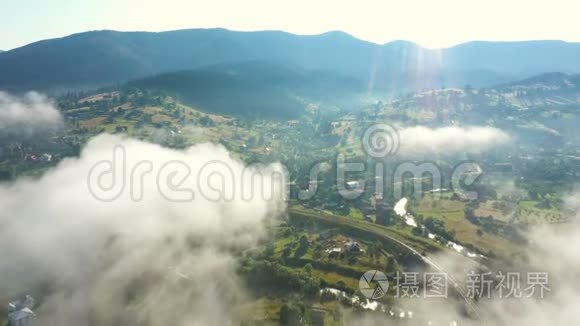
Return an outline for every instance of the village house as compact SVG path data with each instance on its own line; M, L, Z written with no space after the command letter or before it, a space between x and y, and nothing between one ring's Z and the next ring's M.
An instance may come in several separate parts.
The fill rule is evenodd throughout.
M8 322L7 326L27 326L31 324L32 320L35 316L34 312L30 309L34 307L34 300L31 295L26 295L20 299L9 303L7 307L8 312L7 317Z
M360 182L358 181L347 181L346 183L346 187L348 190L352 190L359 189L360 187Z
M327 250L328 256L330 258L335 258L339 256L342 252L342 249L340 248L337 247Z
M359 243L355 241L350 241L345 244L345 251L350 254L360 254L364 253L364 251L361 247Z
M24 308L19 310L9 312L7 317L8 321L8 326L27 326L31 324L32 320L35 316L34 312L28 308Z

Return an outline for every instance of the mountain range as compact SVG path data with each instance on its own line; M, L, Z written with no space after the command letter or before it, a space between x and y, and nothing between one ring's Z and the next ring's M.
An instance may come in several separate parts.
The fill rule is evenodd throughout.
M364 91L364 86L359 80L341 75L328 71L307 70L300 67L261 61L252 61L240 63L211 65L192 70L164 73L128 82L126 86L142 89L161 90L192 106L205 109L210 112L222 114L243 114L289 118L296 117L303 112L308 103L315 102L323 102L327 104L345 104Z
M431 88L463 86L467 84L476 87L504 84L536 75L551 72L580 73L580 44L558 41L490 42L471 42L444 49L427 49L406 41L395 41L381 45L361 40L342 32L331 32L318 35L305 36L276 31L242 32L219 29L189 29L157 33L144 32L91 31L56 39L45 40L0 53L0 88L13 91L36 90L54 92L94 88L172 72L187 70L206 71L219 67L223 68L250 62L265 62L278 70L273 75L286 71L311 76L315 73L324 75L323 79L336 79L331 83L343 85L346 80L370 93L387 94L415 91ZM276 83L265 69L252 74L266 73L261 82Z

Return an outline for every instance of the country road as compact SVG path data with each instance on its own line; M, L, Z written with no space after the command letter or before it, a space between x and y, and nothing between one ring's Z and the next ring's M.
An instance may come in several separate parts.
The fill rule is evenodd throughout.
M456 292L463 298L465 302L471 310L474 313L475 317L479 317L479 310L477 306L472 299L467 296L467 290L448 272L437 264L431 259L422 254L415 249L401 241L392 237L385 235L385 237L391 240L406 248L415 255L419 257L427 264L436 270L440 273L444 273L447 277L448 281L452 284Z

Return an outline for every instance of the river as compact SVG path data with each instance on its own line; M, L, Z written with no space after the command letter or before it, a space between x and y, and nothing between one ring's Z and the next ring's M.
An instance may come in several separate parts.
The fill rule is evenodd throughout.
M393 209L398 216L402 217L407 225L414 227L418 226L415 220L414 216L413 216L407 212L406 207L408 202L407 198L403 197L396 203ZM474 253L468 252L463 246L456 243L452 241L448 241L446 245L459 253L464 254L471 258L481 256ZM427 238L434 240L437 238L435 234L429 233Z

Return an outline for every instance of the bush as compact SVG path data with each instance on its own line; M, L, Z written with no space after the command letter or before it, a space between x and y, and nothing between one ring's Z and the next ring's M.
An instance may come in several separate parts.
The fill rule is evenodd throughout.
M302 316L304 312L301 307L293 304L283 304L280 310L280 321L281 325L301 325L300 321Z

